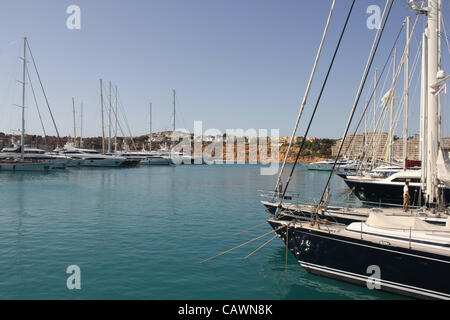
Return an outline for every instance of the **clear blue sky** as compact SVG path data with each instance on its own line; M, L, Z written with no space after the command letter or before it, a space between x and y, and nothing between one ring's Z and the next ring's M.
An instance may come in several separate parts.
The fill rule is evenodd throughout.
M38 66L60 133L66 135L73 133L72 96L78 104L84 101L84 136L101 136L99 82L102 77L106 86L109 80L118 86L121 103L125 109L134 136L149 132L149 102L153 103L153 131L170 129L172 107L172 88L177 90L177 126L192 130L194 120L202 120L205 128L280 129L281 135L290 135L332 1L272 0L132 0L70 0L3 0L0 9L0 131L9 133L20 126L20 110L11 104L21 104L21 88L15 80L21 79L21 67L19 57L22 51L22 37L27 36ZM372 3L384 7L385 0L358 0L310 135L320 137L340 137L350 111L375 32L366 28L367 8ZM351 1L338 1L331 28L307 107L305 116L309 116L349 7ZM395 3L374 67L381 68L406 15L416 15L406 7L406 0ZM27 129L29 133L43 134L30 91L27 87ZM66 7L76 3L81 9L81 30L69 30L66 26ZM418 95L413 93L410 117L412 131L418 131ZM40 91L39 102L48 134L55 134ZM443 42L444 68L450 73L447 47ZM418 42L414 39L412 46L411 61L415 55ZM415 38L420 39L423 24L420 20ZM444 113L444 128L448 131L448 113ZM401 35L399 51L403 50L405 35ZM448 93L442 100L448 110ZM450 8L448 1L444 0L444 11ZM446 25L450 28L450 19L445 16ZM360 111L367 95L364 91ZM305 120L298 135L304 131ZM401 124L396 134L401 135Z

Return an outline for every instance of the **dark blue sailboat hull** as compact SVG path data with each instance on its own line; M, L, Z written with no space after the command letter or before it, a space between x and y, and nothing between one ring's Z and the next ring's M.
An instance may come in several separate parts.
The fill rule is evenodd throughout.
M450 270L450 258L446 256L376 243L319 231L307 228L298 228L288 227L288 233L284 227L276 231L286 246L286 232L288 236L288 249L308 272L360 285L376 284L380 285L376 289L418 298L435 299L450 299L450 278L448 274ZM275 230L283 225L278 221L272 218L269 223ZM380 271L379 277L373 277L375 268Z
M403 185L373 183L364 181L357 181L349 179L343 179L349 188L353 190L353 192L359 200L366 203L399 205L403 205ZM413 206L420 206L424 204L424 195L420 187L409 185L409 191L411 196L410 205ZM442 188L443 198L445 206L450 205L450 188Z

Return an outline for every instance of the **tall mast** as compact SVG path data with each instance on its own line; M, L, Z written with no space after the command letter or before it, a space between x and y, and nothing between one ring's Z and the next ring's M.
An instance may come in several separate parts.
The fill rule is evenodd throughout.
M404 103L405 101L404 110L404 114L403 137L403 153L404 167L406 170L406 163L408 156L408 121L409 99L409 46L410 40L409 42L410 34L410 18L408 15L406 18L406 46L405 51L404 74Z
M394 50L393 61L393 79L392 86L391 90L393 90L393 95L391 109L391 115L389 133L389 151L388 162L392 164L393 156L393 143L394 145L393 139L393 135L394 117L395 97L395 85L396 65L396 61L397 49L395 46Z
M438 18L440 9L438 0L430 0L428 3L428 24L427 28L428 38L428 94L428 103L427 118L428 122L427 135L427 163L426 161L427 171L426 197L428 203L435 203L438 195L437 185L437 179L436 164L438 152L439 135L438 134L439 123L438 114L438 98L430 86L437 83L438 62L439 48L438 30L439 28Z
M422 190L426 189L425 182L426 184L427 156L427 109L428 87L428 78L427 72L428 68L427 63L428 59L427 52L428 51L427 44L427 38L426 31L424 31L422 37L422 55L421 78L421 93L420 116L420 146L419 148L421 164L421 176Z
M437 29L438 35L438 70L442 70L442 48L441 44L442 32L441 28L442 12L442 0L437 0L438 6L438 21L437 25L438 25ZM438 103L438 109L437 111L438 115L438 119L441 119L442 113L441 95L437 95ZM438 136L440 139L441 135L441 121L438 121L437 128L438 132Z
M111 118L112 108L111 91L111 81L109 81L109 122L108 127L109 131L108 146L108 153L111 153L111 141L112 143L111 127L112 123Z
M176 128L176 120L175 122L176 116L176 93L174 88L173 91L173 132L175 132Z
M76 144L76 117L75 104L74 97L72 98L73 106L73 121L74 135L73 140L75 146Z
M103 88L102 79L100 79L100 89L101 107L102 125L102 154L106 153L105 152L105 139L104 122L104 112L103 95Z
M23 60L23 67L22 88L22 120L21 141L21 158L24 159L25 138L25 84L26 64L26 47L27 39L25 36L24 38Z
M377 69L375 69L374 72L374 94L373 96L374 100L373 119L373 130L375 134L376 122L377 102Z
M365 156L367 152L367 113L364 113L364 131L363 138L364 142L363 149L363 155Z
M118 116L117 114L118 110L117 105L118 107L117 100L117 85L115 85L115 128L114 145L114 149L116 153L117 151L117 139L118 121Z
M80 147L83 147L83 102L81 103L80 116L80 141L79 143Z
M373 158L373 159L377 158L376 157L376 149L374 141L377 141L375 140L376 136L376 126L377 102L377 69L375 69L374 72L374 94L373 99L374 97L373 116L373 129L372 142L372 146L373 152L372 150ZM374 160L373 160L372 161L372 165L374 162Z
M149 145L149 151L153 150L152 149L152 103L150 103L150 128Z

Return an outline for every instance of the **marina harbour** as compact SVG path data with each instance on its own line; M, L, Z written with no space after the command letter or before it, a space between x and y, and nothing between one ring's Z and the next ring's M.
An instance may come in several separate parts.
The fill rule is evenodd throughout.
M136 168L111 169L105 168L74 168L46 173L18 172L14 174L0 174L1 231L0 246L0 295L3 299L275 299L404 299L402 297L311 275L304 271L293 257L288 256L287 273L285 267L286 250L276 240L247 259L243 258L269 239L264 238L206 263L199 263L205 259L270 231L270 227L265 221L269 216L260 202L260 190L265 188L274 177L260 175L261 165L234 165L171 166L143 166ZM327 174L303 169L295 172L297 181L308 181L309 185L297 184L306 199L319 198L321 189ZM362 206L357 198L348 193L345 185L337 176L333 181L333 199L342 204ZM81 290L68 290L66 268L71 265L78 265L81 271ZM260 227L238 234L257 225Z
M214 316L236 301L241 311L281 319L281 311L297 312L298 304L282 300L450 300L450 99L446 89L450 79L449 0L378 0L371 4L361 1L238 0L150 1L84 1L70 5L55 0L41 1L5 1L0 36L0 300L146 300L147 311L169 299L167 306L178 308L178 316ZM245 301L274 301L272 314L271 303L249 305Z

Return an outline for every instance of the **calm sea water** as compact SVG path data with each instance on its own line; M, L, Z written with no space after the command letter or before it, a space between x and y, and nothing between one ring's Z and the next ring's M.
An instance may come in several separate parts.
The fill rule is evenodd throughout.
M125 169L71 169L47 174L35 173L0 173L0 299L397 299L401 297L308 274L300 266L292 255L288 257L288 273L285 272L285 246L277 239L247 259L243 258L273 236L271 235L201 265L201 261L272 230L268 224L263 224L268 216L260 202L260 190L273 188L276 176L261 176L259 165L195 166L144 167ZM293 190L301 191L305 199L320 198L328 173L297 170L292 185ZM333 200L360 205L356 199L349 195L344 184L336 177L333 181ZM81 270L81 290L68 290L66 268L71 265L78 265ZM236 234L259 224L263 225L246 233Z

